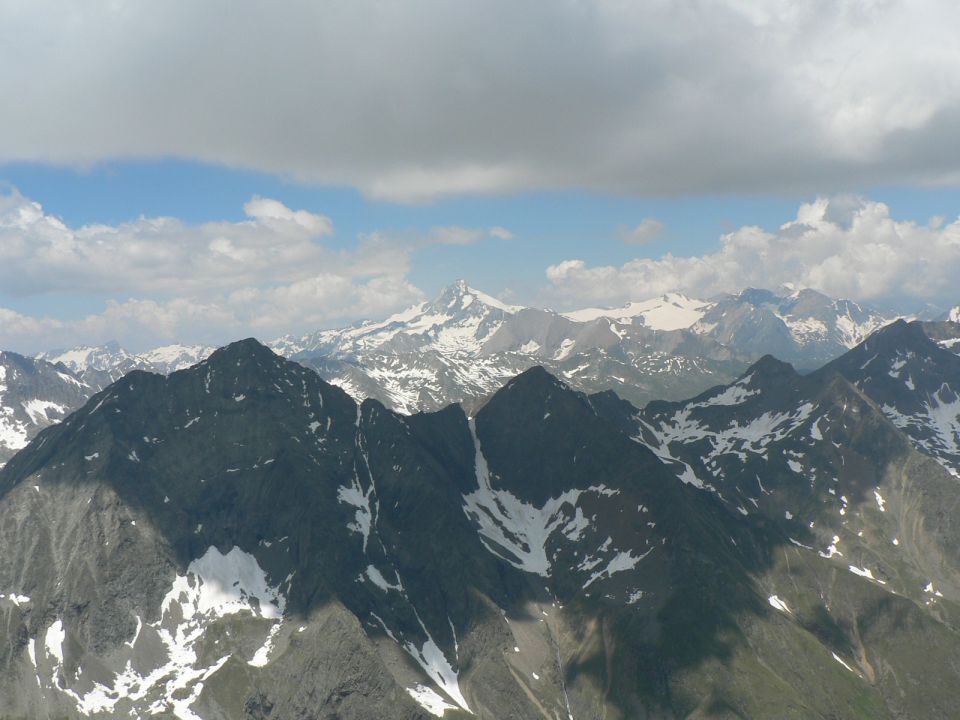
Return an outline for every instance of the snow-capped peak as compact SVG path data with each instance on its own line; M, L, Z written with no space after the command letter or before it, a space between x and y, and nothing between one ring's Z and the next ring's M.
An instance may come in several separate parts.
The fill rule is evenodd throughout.
M442 290L437 299L429 305L436 309L443 308L448 311L465 310L476 303L480 305L499 310L508 314L512 314L522 309L522 306L509 305L490 295L469 286L465 280L459 279Z
M960 323L960 305L959 305L952 308L947 314L947 320L956 323Z
M80 346L67 350L56 350L37 354L37 359L44 360L53 364L61 363L73 372L80 372L91 369L103 371L108 371L134 360L135 356L122 348L114 340L101 346Z
M288 356L298 353L336 353L356 355L390 347L401 350L428 349L442 353L467 354L478 352L483 343L502 323L506 317L520 311L523 307L510 305L471 287L464 280L458 280L442 290L433 301L417 304L395 314L382 321L365 321L344 329L320 331L301 338L284 337L270 344L273 349Z
M63 351L53 351L41 353L35 357L54 364L61 363L74 372L82 372L91 370L106 371L135 368L153 369L159 372L168 373L188 367L206 358L215 348L199 345L173 344L159 347L140 353L131 353L113 341L97 347L81 346Z
M208 357L216 349L210 346L173 344L156 348L140 354L139 356L155 367L166 373L177 371L193 365Z

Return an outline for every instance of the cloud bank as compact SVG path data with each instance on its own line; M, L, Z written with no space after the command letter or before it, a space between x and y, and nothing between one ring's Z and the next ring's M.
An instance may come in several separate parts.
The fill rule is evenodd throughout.
M116 226L94 225L72 228L43 210L40 204L14 192L0 197L0 285L8 297L60 296L104 299L104 310L81 318L31 316L0 307L0 348L34 350L118 339L135 348L177 340L220 342L251 334L268 339L287 332L304 332L365 317L378 317L422 299L422 292L406 279L415 252L439 244L469 244L510 232L502 228L434 227L427 233L396 236L380 233L361 236L351 249L337 249L326 242L334 232L333 220L323 215L291 209L277 200L255 197L243 206L247 219L237 222L213 222L191 225L170 217L142 218ZM57 302L69 313L69 302Z
M945 225L942 218L933 218L927 225L892 218L888 205L857 196L844 195L818 199L799 208L796 218L773 231L747 225L721 237L718 251L704 255L684 257L667 254L659 258L635 258L620 266L591 266L581 259L567 259L546 268L547 296L558 305L570 307L586 304L615 304L652 297L676 289L700 297L752 287L774 288L787 283L816 289L831 296L867 300L923 300L954 305L960 298L960 220Z
M416 202L446 195L574 188L633 194L756 192L821 193L883 183L957 182L960 177L960 146L954 135L960 120L960 45L954 36L960 13L950 0L720 0L713 2L594 0L551 2L413 0L406 2L299 0L283 3L92 0L79 5L64 0L31 0L0 10L0 95L8 100L0 117L0 162L23 161L83 165L114 158L179 157L277 173L306 181L355 187L372 197Z
M254 197L244 206L245 220L190 224L168 217L142 218L119 225L90 225L73 228L45 212L39 204L15 192L0 197L0 283L9 301L52 297L60 315L47 317L0 306L0 348L26 352L116 339L134 350L176 341L219 343L250 335L265 339L384 316L424 299L424 293L408 279L420 253L437 252L441 247L491 243L483 252L501 254L514 235L504 227L436 226L420 232L378 232L360 236L349 247L333 242L334 222L325 215L290 208L274 199ZM747 225L720 237L717 250L702 255L635 258L621 265L592 265L580 258L564 259L547 267L541 297L550 306L568 309L592 305L616 305L677 290L702 298L751 286L773 288L786 283L817 289L831 296L896 304L909 311L919 300L950 307L959 301L957 279L960 275L960 219L948 223L938 216L925 223L894 218L887 205L854 194L820 198L800 206L794 219L773 230ZM103 308L81 317L71 316L67 297Z

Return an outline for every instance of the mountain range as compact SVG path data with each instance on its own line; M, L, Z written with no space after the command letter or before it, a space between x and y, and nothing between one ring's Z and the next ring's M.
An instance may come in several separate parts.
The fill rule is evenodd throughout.
M268 343L273 350L314 369L357 399L376 398L392 409L408 414L441 408L456 401L473 410L512 377L534 366L543 366L575 388L588 393L611 389L639 407L654 399L680 400L735 378L751 362L768 353L806 369L815 368L845 352L891 318L847 300L835 300L809 289L782 293L751 289L705 301L674 293L617 308L592 308L564 313L508 305L458 280L431 302L423 303L382 321L367 321L345 328L280 338ZM0 464L51 421L79 407L88 397L134 369L167 374L187 367L209 356L215 348L199 345L168 345L137 354L112 344L39 353L33 373L49 378L42 392L28 382L32 375L12 373L0 396ZM945 346L960 351L960 337L948 311L939 322L926 324L928 334L936 335ZM48 418L26 411L25 403L59 409ZM19 358L21 368L31 361Z
M36 359L63 366L94 391L100 390L134 369L166 374L191 366L209 356L216 348L210 346L177 344L164 346L142 353L130 353L114 341L101 346L92 347L82 346L66 350L47 351L36 355Z
M434 412L401 415L374 398L358 403L342 389L251 339L231 344L189 368L166 375L134 370L93 396L68 418L43 430L0 471L0 695L0 717L357 718L951 718L959 701L954 687L960 648L960 528L954 520L960 465L960 357L927 333L928 323L897 321L887 325L824 366L803 375L773 356L763 356L735 378L684 400L657 400L638 407L610 390L587 394L539 366L511 378L473 411L454 403ZM481 333L487 343L522 312L500 308Z
M72 350L43 353L33 358L10 352L0 352L0 467L41 430L62 419L81 406L95 393L134 369L166 374L190 366L208 356L214 349L209 347L171 345L140 354L128 353L115 342L99 347L80 347Z

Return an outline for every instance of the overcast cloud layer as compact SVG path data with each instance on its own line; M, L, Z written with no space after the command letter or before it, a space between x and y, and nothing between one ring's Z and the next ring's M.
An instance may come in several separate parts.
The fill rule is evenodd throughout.
M958 7L951 0L720 0L713 2L599 0L451 2L447 0L253 3L182 0L146 3L117 0L14 0L5 4L0 32L0 162L24 160L82 165L112 158L176 156L287 174L304 180L358 187L370 196L413 202L444 195L574 187L635 194L762 191L822 193L876 184L956 181L960 176L960 43L956 42Z

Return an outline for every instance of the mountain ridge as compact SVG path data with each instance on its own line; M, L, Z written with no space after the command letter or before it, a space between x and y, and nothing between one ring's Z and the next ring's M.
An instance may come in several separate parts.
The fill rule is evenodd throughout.
M686 717L697 711L708 717L947 717L954 700L937 688L960 641L953 629L960 584L957 532L939 510L956 485L945 466L883 414L881 406L836 369L804 376L772 357L761 358L736 380L682 402L660 402L639 410L610 394L584 395L542 368L530 369L508 382L474 413L455 405L434 413L403 416L370 399L362 403L250 338L225 347L190 369L164 376L136 370L99 393L66 421L43 431L0 472L0 542L33 550L0 558L0 604L9 651L0 658L0 688L15 716L54 711L65 716L135 716L153 708L183 717L277 717L321 711L346 718L447 716L528 717L545 708L563 717ZM911 349L952 371L955 356L902 323L852 357L889 344L888 360ZM240 587L214 603L206 587ZM904 642L925 642L925 657L909 655ZM917 685L903 695L895 678L906 676ZM31 526L14 520L26 512L37 519Z
M888 318L848 300L833 300L813 290L789 290L786 295L752 289L700 301L677 293L612 309L594 308L564 313L506 304L460 280L443 289L434 300L415 305L380 321L364 321L345 328L279 338L269 343L271 349L312 366L359 398L372 397L408 414L423 409L437 409L454 400L475 406L510 378L532 365L541 364L586 392L615 389L639 406L651 399L688 397L712 385L731 380L750 362L768 352L810 370L846 351ZM136 355L109 346L101 350L86 348L70 353L42 353L41 358L67 361L92 387L101 387L132 367L168 372L201 359L213 349L200 346L171 346Z

